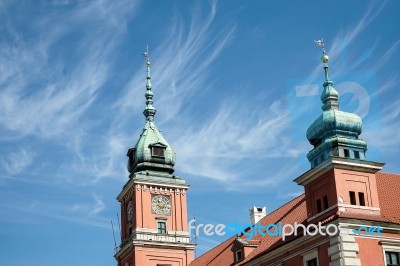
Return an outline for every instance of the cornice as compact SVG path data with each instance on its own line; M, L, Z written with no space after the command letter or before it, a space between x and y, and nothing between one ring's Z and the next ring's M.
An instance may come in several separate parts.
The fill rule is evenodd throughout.
M339 169L357 171L369 173L375 173L382 169L384 164L385 163L350 159L348 158L337 157L335 156L327 159L316 167L309 170L294 180L298 185L302 185L304 186L308 184L323 174L332 169Z
M187 190L190 185L186 183L177 183L161 181L149 179L141 179L131 178L124 187L123 189L117 197L117 200L121 202L122 200L130 197L133 193L134 189L138 191L141 190L145 191L149 190L153 193L160 194L180 194L185 195Z

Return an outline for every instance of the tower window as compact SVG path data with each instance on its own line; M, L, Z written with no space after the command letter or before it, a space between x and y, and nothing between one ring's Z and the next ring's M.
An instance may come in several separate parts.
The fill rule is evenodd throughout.
M355 193L354 191L350 191L349 193L350 199L350 204L352 205L356 205L356 198Z
M386 260L386 265L389 266L396 266L400 265L399 258L399 254L396 252L385 252Z
M325 197L324 195L323 200L324 209L327 209L328 207L328 199L326 195Z
M345 158L349 158L350 156L349 150L347 149L342 150L344 151L344 156Z
M317 258L313 258L313 259L307 261L306 264L308 266L318 266Z
M127 155L129 159L129 164L132 165L135 161L135 153L136 149L134 148L129 148L128 151Z
M318 213L322 211L321 201L319 198L316 203L317 203L317 211Z
M355 159L360 159L360 152L358 151L354 151L354 155Z
M164 234L168 233L166 231L166 222L164 221L157 221L157 230L159 234Z
M359 192L358 194L359 198L359 202L360 206L365 206L365 200L364 193L363 192Z

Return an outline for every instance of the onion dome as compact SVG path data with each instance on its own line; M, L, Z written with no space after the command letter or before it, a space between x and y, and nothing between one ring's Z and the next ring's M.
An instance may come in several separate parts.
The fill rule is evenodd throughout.
M324 89L321 95L321 100L323 104L322 108L323 112L309 127L307 131L307 138L314 147L307 155L312 167L317 166L330 156L337 156L360 160L365 160L365 153L367 149L367 143L359 138L363 128L361 118L355 114L346 112L339 110L339 95L333 86L333 82L329 78L328 71L329 69L327 64L329 58L325 51L323 40L316 42L319 47L323 48L322 62L324 63L325 81L323 84Z
M154 117L156 113L156 109L153 105L153 95L151 82L149 54L147 50L143 55L147 58L146 63L147 72L146 83L146 91L145 95L146 101L146 106L143 113L146 119L144 128L134 148L129 148L127 155L129 158L127 167L129 172L132 173L149 170L165 172L172 174L174 171L173 167L175 164L175 152L166 140L161 132L154 123Z

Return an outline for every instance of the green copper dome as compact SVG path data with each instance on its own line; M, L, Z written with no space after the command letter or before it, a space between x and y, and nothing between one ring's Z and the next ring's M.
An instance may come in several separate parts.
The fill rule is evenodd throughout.
M329 80L328 71L328 58L324 50L324 52L322 60L324 64L325 80L323 84L324 89L321 95L321 100L323 104L322 108L323 112L309 127L307 131L307 138L314 147L307 155L312 167L319 165L329 157L336 156L359 160L364 160L367 147L367 143L358 137L362 132L363 127L361 118L355 114L346 112L339 110L339 95L333 86L333 82Z
M162 170L172 173L173 171L173 167L175 164L175 154L172 148L168 143L164 137L161 132L157 127L152 121L146 121L145 125L141 134L134 148L128 150L128 155L129 159L128 164L128 171L132 173L138 171L148 168Z
M351 113L344 112L339 110L327 110L322 113L320 117L315 120L307 130L307 138L312 145L317 146L324 139L334 136L342 136L357 139L362 131L362 122L360 117L355 114Z
M153 105L153 96L150 73L150 62L147 57L146 67L147 65L146 90L145 96L146 100L146 106L143 113L145 115L146 119L145 125L141 134L134 148L129 148L127 155L129 157L128 162L128 171L131 173L135 173L141 171L149 171L165 172L171 175L174 171L173 167L175 164L175 153L172 148L166 140L161 132L154 123L154 117L156 113L156 110Z

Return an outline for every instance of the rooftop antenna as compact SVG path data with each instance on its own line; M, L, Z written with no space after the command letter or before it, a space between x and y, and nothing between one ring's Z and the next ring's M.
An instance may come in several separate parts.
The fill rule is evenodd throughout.
M194 199L193 204L193 212L194 226L195 230L194 228L194 235L192 239L192 240L196 245L197 243L197 238L196 221L196 202ZM194 251L194 256L196 259L196 248ZM190 233L191 235L191 232Z
M115 236L113 224L112 220L111 219L112 232L113 232L114 246L114 252L118 251L117 250L117 248Z
M119 229L121 239L122 237L122 233L121 228L119 216L117 211L117 218Z

